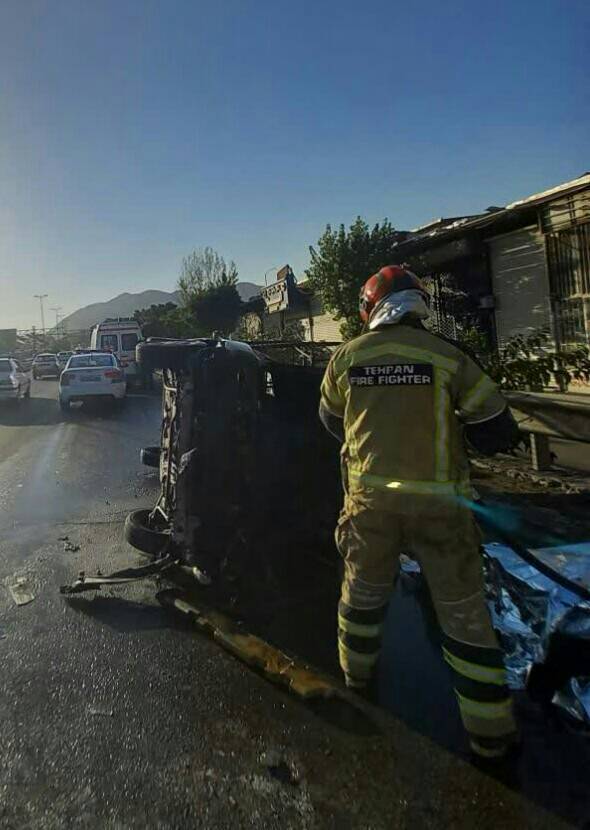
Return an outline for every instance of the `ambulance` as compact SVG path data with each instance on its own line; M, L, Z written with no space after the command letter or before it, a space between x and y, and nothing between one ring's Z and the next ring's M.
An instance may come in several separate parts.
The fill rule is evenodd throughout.
M120 318L109 318L95 326L92 330L90 348L96 350L112 352L118 359L125 372L126 379L129 384L139 383L140 379L135 350L137 345L143 338L139 323L133 318Z

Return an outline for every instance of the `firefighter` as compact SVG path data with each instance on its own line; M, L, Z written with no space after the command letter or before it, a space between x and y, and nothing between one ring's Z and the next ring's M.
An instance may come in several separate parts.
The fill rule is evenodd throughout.
M474 753L484 757L502 757L514 743L516 730L500 649L485 605L480 534L469 507L470 491L466 442L485 455L508 449L517 441L517 427L498 388L479 366L454 344L428 331L421 322L429 316L429 296L421 280L405 267L387 266L367 280L360 294L360 314L367 332L337 348L329 363L321 387L320 417L328 430L342 441L341 453L344 502L336 531L336 543L345 565L338 614L339 661L348 687L362 690L371 680L379 657L381 634L388 603L399 569L399 555L406 551L419 561L430 590L443 636L443 655L452 670L459 710Z

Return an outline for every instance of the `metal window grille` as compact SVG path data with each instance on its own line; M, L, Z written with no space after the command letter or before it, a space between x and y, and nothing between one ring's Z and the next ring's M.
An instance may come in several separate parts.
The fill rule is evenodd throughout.
M590 344L590 223L586 223L547 235L547 254L552 291L555 298L556 318L560 342L564 345Z

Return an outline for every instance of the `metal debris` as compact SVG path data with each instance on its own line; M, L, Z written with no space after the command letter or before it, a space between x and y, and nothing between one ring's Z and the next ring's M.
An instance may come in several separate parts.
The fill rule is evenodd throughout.
M269 679L287 686L292 692L305 699L336 697L340 691L331 681L312 669L298 662L280 650L252 634L238 632L230 619L216 611L200 609L187 600L185 596L173 590L159 592L156 597L163 605L173 608L191 616L199 627L208 632L220 645L243 661L263 671Z
M14 581L8 584L8 589L15 603L20 606L25 605L31 602L36 598L32 591L29 580L26 576L19 576L14 578Z

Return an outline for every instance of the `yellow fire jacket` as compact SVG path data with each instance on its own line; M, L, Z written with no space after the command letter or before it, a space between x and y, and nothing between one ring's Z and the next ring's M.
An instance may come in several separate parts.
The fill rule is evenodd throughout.
M493 419L505 409L506 403L494 383L477 364L458 348L424 329L403 323L387 326L365 334L339 347L333 355L326 370L321 389L321 406L331 414L343 419L345 439L342 455L346 466L348 493L367 490L419 495L450 496L467 493L468 468L461 423L473 424Z

